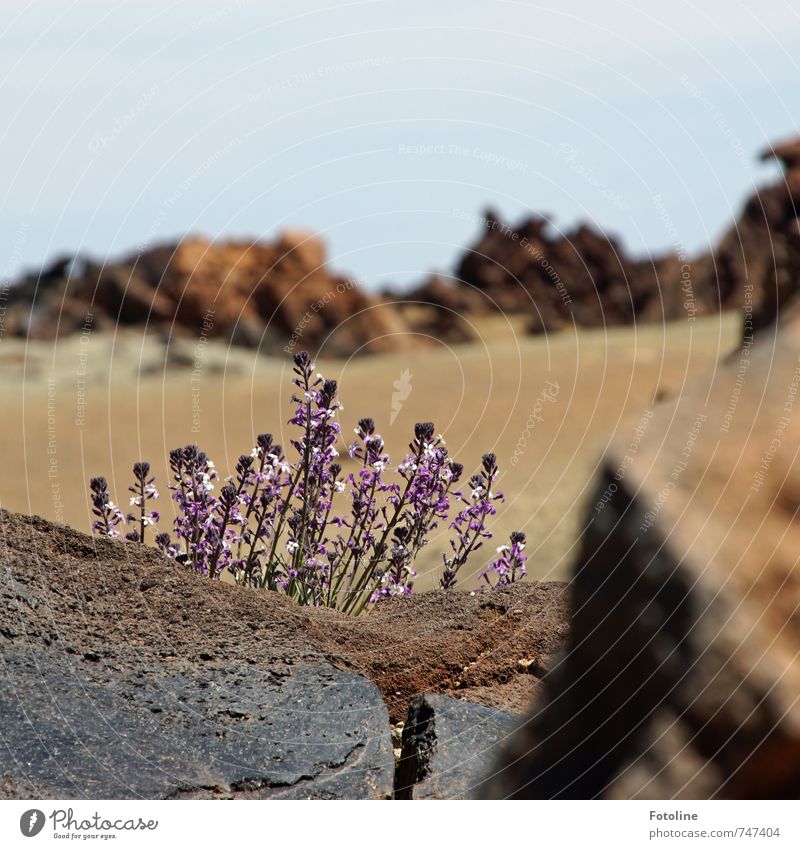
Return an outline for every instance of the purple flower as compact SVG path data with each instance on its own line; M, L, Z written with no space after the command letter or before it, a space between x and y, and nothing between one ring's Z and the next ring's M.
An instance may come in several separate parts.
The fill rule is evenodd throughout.
M502 493L493 491L493 486L499 473L495 455L491 453L483 454L481 471L469 479L469 500L466 507L459 512L449 527L456 532L454 538L450 540L451 555L443 555L444 569L439 585L444 589L451 589L457 584L457 574L466 562L471 553L481 548L485 539L489 539L493 536L486 528L487 517L497 514L493 502L505 500Z
M117 525L124 522L123 514L110 498L106 477L93 477L90 482L92 513L96 518L92 524L93 532L112 538L120 538L121 534L117 529Z
M497 556L478 577L485 583L479 585L478 589L502 589L522 579L526 573L525 563L526 559L524 552L526 541L526 535L522 532L516 531L511 534L509 545L503 545L497 548Z
M129 512L126 518L129 523L134 522L138 523L140 530L127 533L126 540L145 542L145 530L147 526L156 524L161 517L157 511L147 509L147 501L158 499L159 494L155 486L155 478L150 476L150 463L140 461L133 465L134 484L127 489L133 494L130 500L130 506L139 508L138 515Z

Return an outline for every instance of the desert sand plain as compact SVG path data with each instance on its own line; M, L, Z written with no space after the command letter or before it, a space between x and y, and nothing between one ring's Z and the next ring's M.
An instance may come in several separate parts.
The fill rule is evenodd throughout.
M485 450L497 453L506 500L494 520L495 539L470 563L470 574L461 575L461 589L474 589L476 572L512 530L523 529L528 535L528 575L542 579L564 579L590 509L591 485L604 447L615 433L632 434L656 399L679 395L687 380L710 380L716 364L736 347L740 332L740 316L730 312L689 322L572 331L533 337L503 317L481 322L479 341L455 347L422 338L406 352L317 362L318 371L340 381L342 436L347 440L358 417L373 416L394 462L400 459L417 420L432 420L447 441L451 454L465 464L465 474L471 474ZM0 339L0 379L4 436L0 443L0 502L5 509L36 514L86 530L91 526L86 484L92 475L106 474L116 501L126 506L131 464L141 458L151 462L161 492L162 530L171 526L171 510L166 487L168 450L194 441L228 474L240 453L249 453L256 434L269 430L286 446L289 441L290 359L271 358L213 341L181 339L167 344L153 335L123 330L115 334L91 333L50 342ZM417 590L435 586L448 531L440 527L418 566Z

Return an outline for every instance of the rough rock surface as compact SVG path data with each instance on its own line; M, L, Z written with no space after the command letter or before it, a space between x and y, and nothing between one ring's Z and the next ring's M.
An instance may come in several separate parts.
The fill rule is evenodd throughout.
M275 243L252 241L213 242L197 237L148 249L104 264L68 256L29 276L9 291L6 322L7 332L48 339L78 331L85 327L97 330L136 325L171 335L219 337L273 354L283 349L320 351L332 356L368 351L394 350L404 345L404 326L396 311L362 290L357 284L328 270L323 242L311 234L293 231L284 233Z
M31 796L44 777L33 767L21 771L20 762L40 762L33 726L17 722L21 699L48 729L43 739L58 742L58 755L69 766L65 776L51 775L48 792L58 795L70 780L101 793L79 764L73 728L86 728L95 754L105 727L113 750L95 763L109 782L108 769L116 770L120 732L124 728L140 766L146 749L135 749L141 739L182 740L187 759L182 773L167 759L171 743L152 743L153 768L118 772L134 794L221 795L382 795L386 789L386 757L392 762L389 722L404 720L410 699L422 692L456 692L470 699L519 710L537 690L543 669L567 637L567 595L563 583L529 584L486 596L438 592L388 602L366 617L351 619L332 611L300 607L281 595L207 581L171 564L150 548L93 538L43 519L0 512L0 649L3 701L0 789L1 796ZM66 702L61 716L51 706L68 687L73 698L85 691L94 708L82 718L75 713L76 703ZM320 737L308 721L324 694L322 716L330 736ZM253 747L270 733L276 722L282 736L272 749ZM302 773L311 777L279 789L279 776ZM369 710L354 722L349 704ZM297 737L284 735L288 714ZM290 701L302 704L291 719Z
M0 785L3 795L42 798L390 798L393 792L394 766L386 708L375 686L364 678L322 662L265 670L249 665L229 665L207 669L183 662L109 664L87 663L51 652L4 656L6 681L0 696L0 724L4 730L0 759Z
M436 694L417 696L411 703L403 732L402 754L398 766L395 786L397 799L454 799L475 798L482 783L486 780L499 757L505 742L526 720L525 716L506 712Z
M800 464L796 461L800 434L800 310L796 304L784 312L780 331L734 356L709 379L696 384L656 411L635 451L621 439L608 454L589 512L589 521L572 583L573 624L567 654L544 679L545 696L532 725L522 732L488 793L497 796L551 797L736 798L797 798L800 794L800 521Z

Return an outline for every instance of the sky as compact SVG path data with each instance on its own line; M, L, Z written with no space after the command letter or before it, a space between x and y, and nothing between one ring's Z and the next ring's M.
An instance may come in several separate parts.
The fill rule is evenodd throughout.
M756 155L767 143L797 134L800 117L800 11L787 0L703 0L526 2L521 0L416 0L149 2L4 0L0 34L0 233L0 277L7 279L65 253L115 257L193 232L219 238L272 238L283 229L311 230L325 237L332 267L374 287L416 283L432 271L451 272L462 248L476 237L487 205L512 222L533 211L545 214L560 231L587 219L637 253L702 250L728 227L754 186L776 178L777 165L758 163Z

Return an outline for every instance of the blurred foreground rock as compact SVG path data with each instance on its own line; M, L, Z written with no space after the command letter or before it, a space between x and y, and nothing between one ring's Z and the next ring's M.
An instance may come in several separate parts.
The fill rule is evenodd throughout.
M545 677L543 698L529 727L519 734L503 767L484 790L490 797L797 798L800 794L800 570L800 462L800 313L796 304L785 311L778 333L730 358L709 380L688 388L680 398L661 406L649 421L638 445L620 439L608 453L588 514L588 527L572 581L572 630L567 653Z

